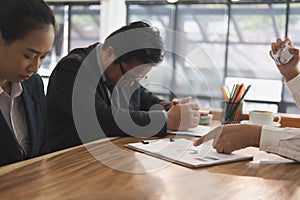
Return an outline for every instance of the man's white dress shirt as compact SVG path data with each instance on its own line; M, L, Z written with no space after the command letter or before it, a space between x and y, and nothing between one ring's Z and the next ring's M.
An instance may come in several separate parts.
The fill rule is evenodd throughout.
M263 126L262 131L260 143L260 149L264 151L274 153L295 160L300 161L300 129L281 128L277 128L268 126ZM286 83L286 84L292 95L298 108L300 109L300 74L294 78Z

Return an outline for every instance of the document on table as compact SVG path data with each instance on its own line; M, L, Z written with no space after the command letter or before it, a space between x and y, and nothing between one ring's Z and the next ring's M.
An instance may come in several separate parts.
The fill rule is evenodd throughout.
M146 140L141 142L135 143L130 143L124 146L139 151L152 156L178 164L189 167L194 168L209 166L220 164L233 162L245 160L252 160L253 156L239 154L237 153L227 154L223 154L217 153L215 149L213 149L211 140L197 147L193 146L193 141L185 139L179 139L171 140L168 138L163 139L153 140Z
M215 128L217 127L213 127L207 126L199 125L195 128L192 128L188 129L185 131L168 131L169 134L182 135L193 136L200 137L204 135Z

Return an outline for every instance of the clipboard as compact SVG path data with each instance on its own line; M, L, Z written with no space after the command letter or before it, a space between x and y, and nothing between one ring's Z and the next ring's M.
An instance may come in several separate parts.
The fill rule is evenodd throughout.
M191 168L197 168L215 165L247 160L252 160L253 156L249 155L245 155L237 153L227 154L223 154L217 153L215 149L213 149L212 145L212 141L207 142L197 147L193 147L193 143L191 140L183 139L174 139L164 138L166 139L150 140L146 140L136 143L131 143L124 145L129 148L146 154L152 156L174 163Z

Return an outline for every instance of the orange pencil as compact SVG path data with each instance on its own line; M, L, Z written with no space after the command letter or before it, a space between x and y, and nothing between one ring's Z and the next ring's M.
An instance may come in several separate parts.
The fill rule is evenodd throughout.
M229 98L224 86L223 87L222 85L221 90L226 101L230 100L229 99Z

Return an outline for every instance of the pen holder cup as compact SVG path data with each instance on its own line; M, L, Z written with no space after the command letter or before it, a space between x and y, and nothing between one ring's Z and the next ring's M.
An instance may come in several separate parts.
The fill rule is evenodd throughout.
M224 124L233 124L240 123L241 119L242 121L243 107L243 101L239 102L233 102L223 101L222 104L222 118L221 123Z

